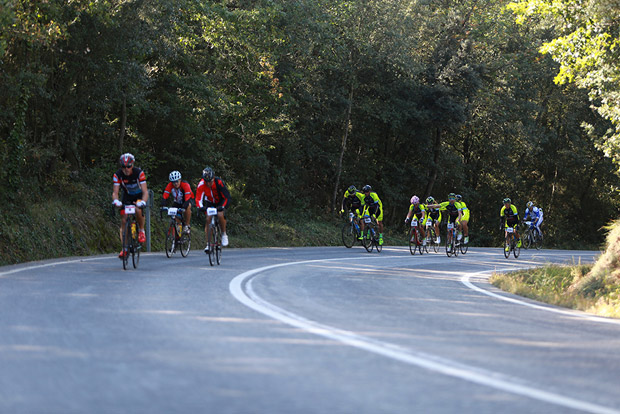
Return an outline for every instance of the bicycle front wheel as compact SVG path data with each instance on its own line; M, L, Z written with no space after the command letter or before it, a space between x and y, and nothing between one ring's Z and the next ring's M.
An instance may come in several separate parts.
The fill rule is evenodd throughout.
M176 230L175 225L171 223L166 234L165 244L165 248L166 256L169 258L174 254L175 250L175 236Z
M210 237L208 242L209 246L209 262L211 266L214 266L216 262L215 253L215 226L211 225L210 232Z
M542 233L537 233L536 238L535 247L538 251L539 250L543 247L543 238Z
M353 224L349 222L344 224L341 232L343 245L347 248L351 248L355 242L355 240L357 237L354 226Z
M523 248L528 249L532 246L533 242L533 238L534 236L530 228L529 227L524 233L522 236L523 242Z
M512 245L511 247L511 236L507 235L505 238L504 249L504 254L505 258L509 258Z
M452 247L453 245L453 241L449 241L451 242L446 241L446 242L445 248L447 256L450 257L453 253Z
M465 244L463 239L460 244L460 250L461 254L466 254L468 250L468 244Z
M518 258L520 254L521 247L518 246L518 241L513 239L514 246L513 247L513 254L515 258Z
M374 245L373 247L372 238L372 233L371 229L367 226L366 230L365 230L363 238L362 243L364 247L369 253L372 252Z
M413 227L410 229L409 236L409 245L410 253L415 256L417 246L417 242L416 233Z

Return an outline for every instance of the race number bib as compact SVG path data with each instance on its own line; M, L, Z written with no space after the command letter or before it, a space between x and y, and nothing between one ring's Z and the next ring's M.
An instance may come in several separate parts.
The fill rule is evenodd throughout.
M126 205L124 208L125 214L130 215L131 215L135 214L136 210L135 211L136 207L135 205Z
M210 208L207 208L207 215L209 216L213 216L217 215L217 208L212 207L208 207Z
M176 216L178 211L178 208L169 208L168 211L168 215L171 216Z

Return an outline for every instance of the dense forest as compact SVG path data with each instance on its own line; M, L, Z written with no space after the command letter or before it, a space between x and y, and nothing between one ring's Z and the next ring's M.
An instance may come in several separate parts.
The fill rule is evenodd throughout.
M597 246L605 236L598 230L618 215L618 177L614 144L620 122L618 111L618 33L617 8L585 9L573 15L549 8L553 1L534 0L510 4L503 0L111 0L90 1L40 0L0 0L0 181L4 226L16 217L27 222L31 204L45 206L52 199L100 210L109 207L112 177L120 153L131 151L147 174L149 185L159 194L171 170L178 169L195 185L204 166L211 165L229 185L239 212L258 214L285 211L305 212L309 219L333 217L346 186L371 184L383 201L387 226L400 226L412 194L444 199L449 192L461 193L471 210L472 242L490 246L497 237L502 198L511 197L521 212L529 199L545 209L545 229L549 242L559 247ZM587 12L613 17L604 24L609 36L583 26L581 41L571 34L580 21L595 22ZM600 47L589 59L575 60L580 51L571 42ZM602 74L592 70L605 57Z

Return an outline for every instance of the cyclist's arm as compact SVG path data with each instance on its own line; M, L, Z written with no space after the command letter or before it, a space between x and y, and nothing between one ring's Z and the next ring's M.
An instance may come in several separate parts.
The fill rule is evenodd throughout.
M220 180L219 181L220 186L221 184L220 192L222 196L223 200L221 201L219 205L223 208L227 208L231 197L229 192L225 184ZM216 183L216 187L218 186Z
M196 202L198 208L203 208L204 190L205 184L204 180L200 180L199 184L198 184L195 198Z
M146 177L144 171L142 171L139 176L139 182L142 192L142 201L147 202L148 200L148 191L146 181Z

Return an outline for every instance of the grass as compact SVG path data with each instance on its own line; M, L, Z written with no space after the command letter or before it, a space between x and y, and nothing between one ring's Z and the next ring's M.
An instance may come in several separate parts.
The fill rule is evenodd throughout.
M493 275L490 280L493 285L503 290L522 296L559 306L575 309L602 316L620 318L620 279L610 279L601 274L592 272L593 265L576 264L571 266L552 265L520 271Z

